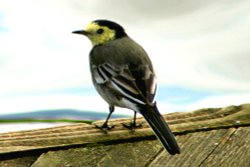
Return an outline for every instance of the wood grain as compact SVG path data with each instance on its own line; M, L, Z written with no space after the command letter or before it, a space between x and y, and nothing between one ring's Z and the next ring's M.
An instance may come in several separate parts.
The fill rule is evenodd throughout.
M100 167L110 164L122 164L122 166L220 166L232 166L237 165L250 167L250 141L250 103L238 106L229 106L224 108L204 109L190 112L166 114L164 116L173 131L177 136L177 140L181 148L181 154L174 156L169 155L162 147L147 124L144 123L142 128L131 131L123 127L121 123L129 123L131 119L111 119L109 123L116 126L106 134L94 127L103 123L103 121L94 122L92 125L81 123L58 127L0 134L0 166L4 164L13 164L13 162L19 162L23 158L24 162L32 164L35 166L46 166L46 163L55 164L51 166L63 166L66 164L74 166L81 165L94 166L98 163ZM138 122L146 122L141 116Z

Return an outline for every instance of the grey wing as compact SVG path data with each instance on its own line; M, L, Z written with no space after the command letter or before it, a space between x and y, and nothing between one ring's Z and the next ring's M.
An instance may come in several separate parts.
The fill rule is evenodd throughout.
M109 85L110 89L118 94L119 94L124 98L131 103L138 105L143 105L150 104L154 103L154 99L157 85L156 84L156 78L153 72L149 66L145 65L141 65L137 68L133 68L137 70L131 70L128 65L120 66L114 66L110 64L106 63L101 65L96 66L92 66L93 78L95 80L96 84L101 84L110 83L105 85Z

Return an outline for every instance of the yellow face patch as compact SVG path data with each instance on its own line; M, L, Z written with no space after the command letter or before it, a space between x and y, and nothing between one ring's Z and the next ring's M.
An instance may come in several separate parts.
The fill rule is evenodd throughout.
M115 31L105 26L101 26L96 23L91 23L88 25L87 26L85 30L88 34L86 35L91 41L93 45L93 46L107 43L112 40L115 39Z

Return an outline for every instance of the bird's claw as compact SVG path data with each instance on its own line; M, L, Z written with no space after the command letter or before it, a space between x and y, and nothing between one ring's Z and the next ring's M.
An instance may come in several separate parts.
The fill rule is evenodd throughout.
M128 124L122 123L123 127L124 127L130 130L134 130L138 128L142 127L143 123L137 124L134 122L132 122Z
M95 127L101 130L106 133L110 130L114 128L116 126L114 125L109 126L109 125L105 123L101 126L95 125Z

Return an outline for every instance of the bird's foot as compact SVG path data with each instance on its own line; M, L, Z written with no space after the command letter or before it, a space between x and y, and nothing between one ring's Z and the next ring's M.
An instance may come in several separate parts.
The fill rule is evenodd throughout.
M142 127L143 123L137 124L134 122L132 122L128 124L122 123L123 127L124 127L130 130L134 130L138 128Z
M101 130L106 133L110 130L114 128L116 126L114 125L109 126L107 123L105 123L101 126L95 125L95 127Z

